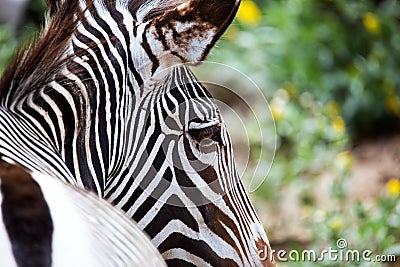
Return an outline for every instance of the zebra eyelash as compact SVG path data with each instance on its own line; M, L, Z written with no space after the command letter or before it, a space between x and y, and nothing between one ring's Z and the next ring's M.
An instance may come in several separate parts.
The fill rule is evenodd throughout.
M218 123L217 125L212 125L207 127L201 128L193 128L188 130L188 134L198 143L200 143L206 141L211 141L211 140L218 143L221 143L221 127Z

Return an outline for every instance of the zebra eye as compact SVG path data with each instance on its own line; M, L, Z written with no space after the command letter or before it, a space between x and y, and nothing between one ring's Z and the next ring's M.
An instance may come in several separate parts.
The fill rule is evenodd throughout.
M215 130L213 129L215 128L207 128L200 131L199 136L202 140L207 139L212 139L214 135Z
M205 128L199 129L189 129L188 132L193 139L200 143L206 141L212 141L219 142L221 141L220 130L220 126L218 125L214 125Z

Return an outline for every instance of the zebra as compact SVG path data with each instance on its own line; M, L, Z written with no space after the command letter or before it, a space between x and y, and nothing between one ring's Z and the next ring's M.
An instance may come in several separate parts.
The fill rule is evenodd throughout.
M204 59L233 19L240 4L240 0L47 0L49 10L46 25L41 36L31 45L20 50L0 81L0 154L30 170L48 175L77 187L89 190L105 198L136 221L139 228L146 232L169 266L275 266L267 236L237 174L230 137L214 99L183 63L195 65Z
M40 173L28 172L16 164L0 160L0 220L5 223L0 225L0 265L9 267L18 266L123 266L166 266L160 255L147 237L125 214L97 196L66 184L51 177L47 177Z

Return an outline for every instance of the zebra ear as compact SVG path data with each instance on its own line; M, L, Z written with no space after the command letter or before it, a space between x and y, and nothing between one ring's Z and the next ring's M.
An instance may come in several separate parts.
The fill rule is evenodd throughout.
M147 35L152 39L158 40L161 44L159 48L160 56L168 52L178 58L183 62L187 62L194 63L203 60L207 55L212 47L232 21L239 6L240 0L192 0L183 3L159 16L152 19L151 24L147 31Z

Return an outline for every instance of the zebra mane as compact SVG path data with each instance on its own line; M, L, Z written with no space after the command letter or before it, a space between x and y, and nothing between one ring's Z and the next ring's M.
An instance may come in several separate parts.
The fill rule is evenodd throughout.
M26 94L44 86L54 79L54 77L63 67L70 58L75 55L65 57L67 50L69 41L85 11L91 7L93 0L88 0L87 6L85 10L79 10L79 0L46 0L48 7L48 17L47 22L42 34L31 42L27 42L22 45L11 62L6 69L0 81L0 103L12 103L25 96ZM134 1L124 0L103 0L107 6L114 6L116 1L127 1L127 7L138 23L144 22L152 19L179 5L188 0L138 0Z
M56 73L62 68L64 62L66 61L65 54L68 42L73 32L75 31L78 20L74 15L79 7L79 1L70 0L65 2L54 14L47 19L46 25L41 35L35 38L33 42L27 42L22 45L5 71L0 81L0 101L4 104L5 97L10 101L14 100L24 95L27 91L31 91L41 87L51 81Z

